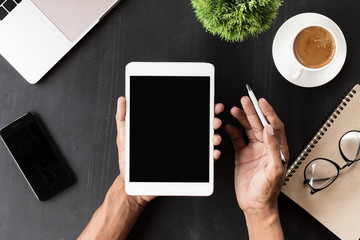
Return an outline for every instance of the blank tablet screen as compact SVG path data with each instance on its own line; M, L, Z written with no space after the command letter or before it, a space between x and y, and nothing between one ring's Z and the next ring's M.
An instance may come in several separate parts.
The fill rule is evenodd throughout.
M210 77L138 76L130 76L130 147L129 176L130 182L209 182L209 162L210 132Z

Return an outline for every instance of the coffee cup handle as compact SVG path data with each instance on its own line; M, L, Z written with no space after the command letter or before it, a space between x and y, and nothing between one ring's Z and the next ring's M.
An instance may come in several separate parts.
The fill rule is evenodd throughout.
M302 74L302 73L304 69L298 64L296 64L292 73L292 76L293 80L298 80Z

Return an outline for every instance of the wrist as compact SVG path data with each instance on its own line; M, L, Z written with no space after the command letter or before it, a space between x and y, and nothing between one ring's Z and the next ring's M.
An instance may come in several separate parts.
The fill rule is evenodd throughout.
M125 191L125 182L123 178L119 176L115 179L115 180L108 193L105 199L105 201L108 199L116 198L120 198L124 200L132 211L135 212L141 212L147 204L148 202L144 200L141 196L134 196L128 195Z
M253 209L245 211L244 212L245 217L250 239L284 239L283 234L281 226L279 214L278 210L276 205L276 207L257 209Z
M262 207L256 208L248 208L243 210L245 217L251 218L255 218L259 217L264 218L275 216L279 216L278 211L277 203L276 203L272 205L267 205Z
M126 238L146 204L140 199L135 198L126 194L124 181L119 177L117 177L107 193L103 203L96 211L85 229L78 239L126 239Z
M247 223L254 223L258 224L265 223L270 223L275 220L278 220L279 218L278 208L272 208L270 209L258 209L244 212L244 213Z

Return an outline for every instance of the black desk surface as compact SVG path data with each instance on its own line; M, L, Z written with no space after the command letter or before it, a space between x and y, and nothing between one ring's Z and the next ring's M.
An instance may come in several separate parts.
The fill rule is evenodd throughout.
M73 239L81 233L95 210L102 202L106 193L119 171L117 162L115 113L117 96L124 95L124 68L129 61L201 61L213 63L216 69L216 102L224 102L226 110L220 115L224 123L235 121L228 115L231 107L239 104L240 97L246 94L245 83L249 83L258 96L266 97L285 123L292 161L309 140L343 95L359 80L360 49L357 45L360 37L358 23L360 2L335 0L292 0L285 1L272 28L258 38L237 44L227 43L206 33L195 17L189 0L124 0L71 51L36 85L29 85L1 56L0 61L0 127L28 111L38 113L77 177L77 183L69 189L56 197L45 202L38 202L3 144L0 144L0 239ZM150 203L142 214L128 239L248 239L244 217L236 202L233 183L233 149L222 128L223 141L220 148L223 152L221 159L215 164L215 191L211 197L161 197ZM328 16L340 26L346 38L348 49L347 59L341 72L333 81L321 87L308 89L295 86L284 80L273 63L271 51L273 37L281 24L294 15L304 12L316 12ZM293 202L281 194L279 204L282 224L286 239L337 239L334 235Z

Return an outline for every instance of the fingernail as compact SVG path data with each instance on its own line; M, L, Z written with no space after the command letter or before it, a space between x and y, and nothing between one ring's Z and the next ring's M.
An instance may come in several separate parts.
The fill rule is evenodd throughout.
M267 128L267 133L272 136L274 135L274 131L273 127L269 124Z

